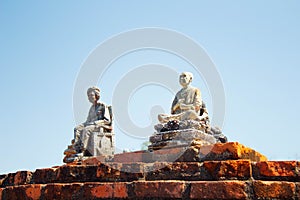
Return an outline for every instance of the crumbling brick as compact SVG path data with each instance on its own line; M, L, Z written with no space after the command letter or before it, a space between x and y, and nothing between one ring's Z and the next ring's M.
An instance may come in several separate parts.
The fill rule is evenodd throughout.
M254 181L253 186L254 194L256 199L293 199L295 191L296 190L295 183L290 182L278 181Z
M116 198L127 198L128 196L126 183L87 183L83 185L84 197L86 199L111 198L113 199Z
M297 177L296 168L297 161L266 161L264 162L258 162L254 164L253 163L253 168L254 174L253 172L253 177L258 180L272 180L291 181L295 181Z
M245 180L249 179L252 175L251 164L250 160L230 160L226 161L206 161L203 163L203 167L208 173L209 178L212 180L226 180L230 179Z
M247 192L248 190L246 182L242 181L198 181L196 182L191 182L191 186L190 197L192 199L248 199L248 194Z
M39 184L32 184L30 185L29 185L25 187L24 188L26 196L26 198L33 200L39 200L41 196L42 192L42 190L43 186Z
M32 183L44 184L45 183L52 183L56 181L57 181L57 168L46 168L42 169L37 169L34 173L33 171L32 178Z
M57 183L53 184L47 184L44 189L42 195L41 199L55 199L59 200L72 199L84 199L83 192L82 187L83 189L83 185L82 183L64 184L60 183Z
M19 171L15 173L9 173L4 179L2 183L3 186L7 186L22 185L30 183L32 175L32 172L28 171Z
M176 181L172 180L174 181L142 181L134 182L134 192L135 198L171 198L182 198L184 190L185 190L185 182L181 181Z

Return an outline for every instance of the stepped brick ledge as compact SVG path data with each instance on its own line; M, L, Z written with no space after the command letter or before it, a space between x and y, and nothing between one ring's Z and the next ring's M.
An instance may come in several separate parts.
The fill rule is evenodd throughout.
M92 157L80 162L69 163L65 165L31 171L21 171L0 175L0 200L27 199L150 199L300 199L300 161L267 161L266 157L252 149L235 142L228 143L203 146L193 146L186 148L166 148L152 152L140 151L106 156Z

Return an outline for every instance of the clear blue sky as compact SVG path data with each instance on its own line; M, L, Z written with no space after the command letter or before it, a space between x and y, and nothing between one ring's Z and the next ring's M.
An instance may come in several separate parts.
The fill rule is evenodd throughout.
M264 154L271 160L288 160L300 158L298 124L300 109L299 79L300 53L300 26L299 1L281 1L277 0L261 1L215 1L110 1L32 1L0 1L0 10L1 77L0 81L1 101L0 107L1 115L0 121L1 129L0 174L20 170L30 170L62 164L63 152L73 136L72 130L76 123L73 114L73 92L76 79L82 64L93 49L110 37L124 31L146 27L158 27L170 29L180 32L192 38L203 47L214 62L222 78L226 96L226 115L223 131L231 141L237 141ZM168 112L173 96L169 91L152 86L136 92L130 102L131 118L136 124L147 125L152 103L161 104ZM132 70L135 66L153 62L174 65L175 70L191 71L190 67L177 57L166 55L162 52L150 51L142 54L135 53L125 56L117 62L106 75L105 80L121 78L120 68L123 64L126 68L124 72ZM130 138L116 128L117 148L122 149L138 150L145 140ZM199 76L193 85L201 88L205 100L211 107L209 93ZM111 95L104 83L100 81L103 92L103 101L111 105ZM160 95L156 98L150 98L156 90Z

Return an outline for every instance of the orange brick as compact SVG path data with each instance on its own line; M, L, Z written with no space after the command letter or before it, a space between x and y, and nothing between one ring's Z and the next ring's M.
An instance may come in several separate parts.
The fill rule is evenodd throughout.
M278 181L254 181L253 186L255 198L260 199L293 199L295 191L295 183L290 182Z
M79 183L67 184L61 184L57 183L55 184L49 184L45 186L41 199L82 199L83 197L83 193L81 189L83 185L84 184Z
M269 161L265 162L259 162L254 165L254 172L255 170L254 177L255 179L272 180L286 180L291 181L295 180L297 175L296 172L296 161Z
M105 198L128 198L127 187L126 183L109 183L105 182L107 183L86 183L84 186L84 195L85 199Z
M113 191L112 184L105 184L101 185L92 185L94 186L88 189L90 189L89 193L90 191L90 196L87 197L92 198L112 198L113 196Z
M60 197L62 188L63 186L63 184L49 184L45 186L45 190L43 192L43 198L48 199L58 199Z
M184 190L185 190L185 182L181 181L140 181L138 182L134 182L134 193L136 198L182 198Z
M250 178L252 174L251 169L251 164L250 160L230 160L226 161L205 161L203 164L203 168L208 172L208 176L212 179L214 180L235 179L243 180L248 179Z
M195 182L191 182L191 186L190 197L192 199L248 199L247 191L248 191L247 185L245 182L241 181L197 181Z
M115 183L113 184L114 188L113 186L114 190L113 197L116 198L128 198L128 194L127 185L126 183Z
M266 161L267 159L265 156L254 150L236 142L230 142L226 143L219 143L212 145L210 145L199 147L200 151L201 152L199 152L202 157L201 161L202 160L226 160L245 159L249 159L252 161Z
M31 184L31 185L26 186L25 189L25 193L27 198L32 200L36 200L40 199L42 190L42 187L43 189L42 185Z

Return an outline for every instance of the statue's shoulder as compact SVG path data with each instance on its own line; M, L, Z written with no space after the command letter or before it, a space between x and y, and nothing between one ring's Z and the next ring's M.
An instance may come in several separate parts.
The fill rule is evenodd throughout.
M103 102L99 101L98 104L100 106L106 108L104 109L108 109L108 110L111 116L112 114L112 105L108 105Z
M196 93L200 94L200 89L196 87L192 86L190 86L190 90Z
M96 104L98 104L98 106L108 107L110 105L108 105L103 102L100 101Z
M182 88L176 93L176 96L184 92L184 90L186 89Z
M199 90L199 88L193 86L189 86L189 89L194 90Z

